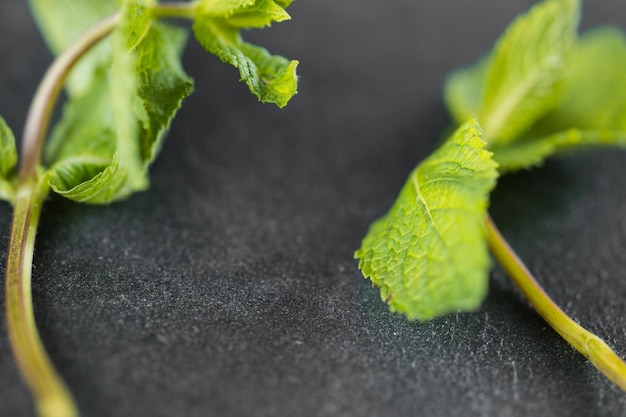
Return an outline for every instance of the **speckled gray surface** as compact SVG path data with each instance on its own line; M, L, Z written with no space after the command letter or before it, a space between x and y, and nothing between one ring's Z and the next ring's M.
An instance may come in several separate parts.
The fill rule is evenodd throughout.
M420 325L389 313L358 272L352 255L369 223L388 208L411 168L431 150L448 122L439 92L446 73L484 53L512 17L532 1L468 0L409 1L299 0L291 6L292 21L249 35L277 52L300 59L300 93L285 110L260 105L237 81L237 74L191 42L185 59L188 72L196 78L197 88L177 118L159 161L153 167L153 187L124 202L105 207L81 206L54 198L45 205L35 256L34 297L39 329L52 357L74 391L84 416L185 417L294 416L626 416L626 398L538 318L498 268L492 273L490 294L480 312L449 316ZM539 170L504 178L492 198L492 212L504 233L560 305L626 355L626 176L626 153L603 150L560 159ZM19 134L29 100L50 58L22 1L0 2L0 112ZM2 321L0 341L0 416L33 416L29 398L16 373ZM607 21L626 25L626 3L610 0L587 1L583 27ZM0 203L0 251L6 252L11 208Z

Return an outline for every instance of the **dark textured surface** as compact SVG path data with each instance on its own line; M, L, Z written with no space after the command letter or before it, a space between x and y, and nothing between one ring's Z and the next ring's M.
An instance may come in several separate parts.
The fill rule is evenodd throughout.
M33 288L38 326L51 356L73 390L85 416L187 417L292 416L626 416L626 397L544 324L497 268L492 275L490 294L480 312L452 315L423 324L410 323L390 313L357 271L352 255L369 223L388 208L411 168L431 150L447 122L440 94L446 72L483 54L514 15L527 8L532 1L470 0L409 1L299 0L290 8L294 21L249 35L277 52L300 59L300 93L285 110L260 105L237 80L237 73L191 43L185 60L188 71L197 79L197 91L186 103L154 168L152 189L109 207L90 207L53 199L45 205L36 251ZM504 178L492 198L492 213L507 237L560 305L626 356L626 201L625 152L601 151L559 159L538 170ZM28 102L50 58L21 0L0 2L0 112L19 134ZM30 400L16 373L2 321L0 341L0 416L32 416ZM584 28L604 21L626 25L626 2L595 0L586 2ZM0 251L6 252L11 208L0 204Z

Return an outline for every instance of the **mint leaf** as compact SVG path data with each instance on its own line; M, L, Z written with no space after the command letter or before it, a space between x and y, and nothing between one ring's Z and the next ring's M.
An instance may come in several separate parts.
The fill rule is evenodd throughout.
M266 49L245 42L241 37L240 26L257 27L267 26L272 22L288 19L289 15L272 0L259 0L252 2L227 2L219 8L215 6L214 1L204 1L200 11L193 24L193 31L200 44L208 51L217 56L223 61L235 66L239 71L241 79L247 84L251 92L256 95L261 102L274 103L283 108L297 91L297 80L296 69L298 62L293 60L289 60L281 56L271 55ZM234 7L236 3L240 3L238 7ZM208 6L215 7L217 11Z
M244 1L222 2L208 1L204 0L200 5L198 9L198 16L205 18L217 18L223 20L227 25L238 28L261 28L271 25L271 23L284 21L290 19L289 14L285 11L285 7L272 0L260 0Z
M106 16L111 14L118 10L120 1L116 0L29 0L30 7L44 36L50 48L55 55L61 52L85 30ZM112 49L109 41L103 41L96 46L77 63L68 80L67 88L71 95L82 94L91 84L93 75L97 67L108 64L108 60Z
M374 222L355 255L364 276L380 288L382 299L388 302L392 311L404 313L409 319L424 320L450 312L476 309L484 298L487 290L489 261L484 233L484 225L489 193L494 186L498 175L495 162L491 158L492 154L484 149L486 144L481 138L481 130L476 121L470 121L459 128L446 143L420 164L410 176L390 211L380 219Z
M485 88L477 118L484 128L484 137L487 142L497 144L505 144L512 141L527 129L540 117L554 108L559 101L562 84L566 74L568 56L575 40L575 35L580 13L580 0L547 0L536 5L528 12L515 20L497 43L492 54L491 63L486 75Z
M46 163L50 164L68 158L72 158L78 155L97 155L100 159L105 154L110 162L115 151L115 137L114 120L109 92L108 73L107 68L101 68L93 73L90 88L80 95L73 96L64 105L61 119L55 126L45 149Z
M274 2L283 8L285 8L285 9L295 0L274 0Z
M198 7L198 11L203 15L209 16L211 17L226 18L243 9L254 5L257 0L200 0Z
M580 150L591 147L626 147L626 131L615 131L603 129L590 130L586 131L575 129L565 131L541 138L537 140L522 140L506 146L493 148L494 158L500 166L501 172L510 172L542 165L548 157L561 153Z
M117 139L109 89L110 85L106 70L102 69L95 74L90 89L84 94L68 101L64 108L63 116L57 125L46 149L47 159L54 162L46 175L52 190L76 201L87 202L104 202L112 199L122 186L126 178L125 174L116 177L117 184L112 183L112 177L117 171L117 167L110 167L114 159ZM95 188L99 188L101 195L94 193Z
M56 160L48 175L50 184L54 191L76 201L102 204L125 197L133 192L145 189L148 185L148 167L157 155L170 122L185 97L191 92L192 82L180 67L180 54L186 38L184 32L152 21L145 3L127 1L120 22L114 34L113 65L108 79L103 76L95 77L90 93L67 104L63 122L54 136L64 138L51 141L51 153ZM97 113L85 105L90 103L99 109Z
M541 136L574 127L583 130L587 130L600 128L626 131L626 70L626 37L621 29L612 27L604 27L587 32L581 37L572 54L563 93L557 107L540 121L526 136Z
M59 53L72 42L85 30L104 17L118 10L120 1L116 0L57 0L53 1L45 0L29 0L30 7L40 29L45 36L46 41L55 54Z
M17 154L14 135L12 131L8 126L3 118L0 116L0 199L11 202L14 201L16 176L15 168L17 163Z
M460 124L469 119L477 117L481 104L486 80L487 72L491 64L491 57L488 55L481 58L477 63L470 67L458 69L448 75L444 85L444 99L450 113L456 123Z
M582 36L572 54L562 96L557 107L543 118L519 140L510 144L491 148L503 170L512 171L539 165L547 158L557 153L595 146L626 146L626 71L626 37L621 29L607 27L594 30Z
M291 19L289 15L284 8L275 3L273 0L257 0L254 5L238 11L224 21L230 26L240 28L260 28L268 26L275 22L280 22Z

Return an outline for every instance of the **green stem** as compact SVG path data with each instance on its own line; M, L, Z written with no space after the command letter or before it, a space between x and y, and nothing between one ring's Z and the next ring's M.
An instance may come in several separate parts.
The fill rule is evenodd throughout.
M119 12L102 20L82 35L63 52L53 63L45 74L33 99L27 118L22 143L22 160L19 173L20 183L33 180L41 163L41 155L52 112L54 108L65 81L70 71L79 59L96 44L105 37L114 29L119 17Z
M20 371L34 398L39 417L78 417L78 410L70 392L50 360L43 346L36 327L32 302L31 283L32 264L35 239L43 202L50 191L46 179L39 175L43 146L53 111L66 78L77 61L96 44L111 33L117 24L121 14L117 13L104 19L85 32L56 59L45 74L34 97L27 117L22 144L22 154L9 245L5 286L7 326L12 349ZM193 17L196 3L164 3L153 8L155 17Z
M35 399L38 415L44 417L72 417L78 415L77 409L68 390L53 366L44 349L36 328L31 295L31 279L32 261L36 232L43 202L48 193L47 183L43 181L39 182L30 181L21 184L17 191L8 253L6 279L6 308L8 331L15 358L25 380L32 392Z
M115 28L119 15L115 14L103 20L85 33L71 45L55 60L46 73L35 95L28 113L22 144L22 155L8 253L5 289L7 324L10 342L20 371L34 398L38 414L42 417L73 417L78 415L78 411L70 392L50 361L41 341L35 323L31 292L31 277L33 253L37 228L43 202L50 190L45 179L40 179L38 173L41 161L42 148L53 110L65 80L75 63L98 42Z
M486 222L488 243L492 253L532 305L554 330L577 350L591 361L595 367L622 390L626 392L626 363L600 338L578 324L556 305L554 301L547 295L503 237L489 215Z

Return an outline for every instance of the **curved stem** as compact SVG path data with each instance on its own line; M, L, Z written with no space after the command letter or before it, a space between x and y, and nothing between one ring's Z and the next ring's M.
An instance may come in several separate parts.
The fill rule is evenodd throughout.
M31 290L31 273L35 236L43 202L48 192L47 182L38 183L30 181L18 187L15 204L7 262L5 301L6 305L7 325L12 348L20 370L35 398L38 415L45 417L73 417L79 414L69 391L56 371L47 355L37 332L33 310Z
M66 78L73 67L80 58L96 44L110 33L114 29L120 14L116 13L102 20L81 36L64 51L50 66L38 88L30 107L24 131L22 146L22 160L19 173L20 182L27 181L29 177L33 179L40 164L43 145L51 116Z
M32 302L31 283L32 262L36 233L42 205L49 191L46 181L39 178L38 173L44 141L52 113L64 82L72 68L80 58L97 43L113 30L120 14L115 14L97 24L66 49L51 65L39 86L28 113L22 144L22 155L8 252L5 289L7 324L10 341L19 369L34 397L38 414L43 417L73 417L79 414L72 396L50 360L43 346L36 327Z
M8 253L5 287L7 326L12 349L21 373L34 397L38 414L42 417L78 417L78 410L70 392L47 355L36 328L32 301L31 282L32 262L36 233L43 203L49 192L47 180L39 175L43 146L52 114L66 78L77 61L95 45L114 30L121 14L117 13L104 19L88 30L66 49L51 65L40 84L29 109L22 142L22 153ZM193 17L196 3L164 3L153 8L155 17Z
M626 363L602 340L597 336L579 325L562 310L555 303L543 290L523 263L502 236L492 219L488 216L486 222L488 243L492 253L532 305L554 330L577 350L591 361L594 366L621 389L626 392Z

